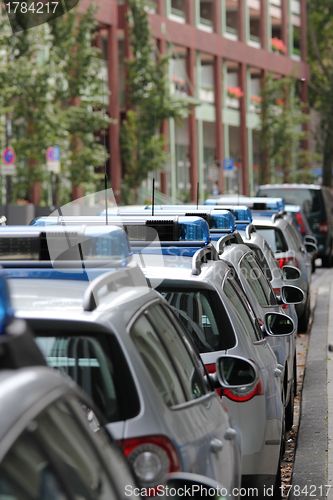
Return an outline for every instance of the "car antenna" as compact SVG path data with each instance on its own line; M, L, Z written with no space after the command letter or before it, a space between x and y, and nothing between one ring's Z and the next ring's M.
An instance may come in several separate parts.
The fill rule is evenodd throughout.
M196 199L197 210L198 210L199 200L199 182L197 182L197 186Z
M153 178L152 185L152 214L150 215L154 216L155 199L155 178Z

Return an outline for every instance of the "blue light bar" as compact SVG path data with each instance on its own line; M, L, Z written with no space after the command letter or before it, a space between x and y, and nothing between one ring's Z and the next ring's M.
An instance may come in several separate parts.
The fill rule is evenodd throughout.
M217 230L213 232L221 231L222 232L226 232L233 233L236 229L236 222L234 214L228 210L222 210L220 211L211 211L210 217L212 222L210 228L212 230Z
M11 304L10 295L8 285L6 280L3 274L0 277L0 335L4 335L6 326L9 322L13 315L13 310Z
M29 226L7 226L0 229L0 260L6 260L21 261L26 260L47 261L51 259L68 260L79 260L81 254L84 260L115 259L119 265L126 265L133 254L125 231L119 226L77 226L65 227L52 225L43 227Z
M179 239L185 241L198 241L202 240L206 244L208 244L210 240L209 227L206 221L199 217L179 217L179 222L181 229L181 235Z

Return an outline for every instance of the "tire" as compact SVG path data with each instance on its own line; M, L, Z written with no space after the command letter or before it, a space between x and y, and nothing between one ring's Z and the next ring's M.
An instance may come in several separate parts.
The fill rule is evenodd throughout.
M315 259L312 259L312 273L315 273L316 269L316 266Z
M290 396L288 404L285 409L285 428L287 432L291 430L293 425L294 419L294 379L293 377L292 386L290 390Z
M322 267L329 268L332 266L332 258L331 253L329 256L325 256L321 258L322 263Z
M278 469L276 477L276 480L274 485L273 496L272 498L275 500L281 500L281 487L282 483L281 474L281 459L279 462Z
M307 332L310 315L310 299L308 294L308 296L305 308L302 315L298 320L298 333L305 333Z
M297 393L297 358L295 353L294 360L294 375L293 373L294 381L294 397L296 397Z

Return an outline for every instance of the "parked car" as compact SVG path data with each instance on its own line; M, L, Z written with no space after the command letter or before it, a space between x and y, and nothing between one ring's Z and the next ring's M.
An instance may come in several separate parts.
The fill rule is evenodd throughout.
M274 220L267 218L260 218L254 219L253 224L258 232L264 237L274 253L276 259L281 269L286 265L291 265L300 269L300 277L295 281L295 285L302 289L305 299L302 303L296 305L296 310L298 317L298 329L301 333L307 330L311 310L310 293L310 289L312 266L311 258L308 254L303 243L295 230L289 222L284 219L282 214L280 215L276 214L273 218Z
M203 367L166 301L154 291L147 287L133 286L133 281L127 281L130 273L125 268L101 275L91 283L72 280L33 279L31 272L28 279L10 279L9 282L17 317L26 319L36 336L36 340L50 365L70 375L93 400L108 422L107 427L119 443L132 466L137 480L142 487L155 487L163 483L170 472L181 471L192 472L212 478L225 486L229 492L240 484L240 468L239 443L236 432L230 425L229 418L205 375Z
M293 286L282 286L281 291L281 301L278 301L270 283L264 273L252 250L240 239L231 235L223 237L217 244L217 250L221 258L234 266L238 277L258 320L263 325L265 314L273 311L283 313L285 312L282 307L282 302L291 304L303 301L304 295L302 291L298 288ZM292 332L293 335L269 338L270 344L281 367L282 373L282 387L285 410L285 418L286 426L291 428L289 416L293 413L294 387L295 335L298 327L293 323L294 326Z
M279 321L285 322L285 318L275 313L265 316L265 329L260 328L250 305L237 280L234 269L219 259L214 247L208 247L197 251L192 258L183 257L181 265L176 255L165 258L164 266L148 267L143 270L151 286L155 287L167 299L169 303L180 311L179 317L184 323L194 340L208 371L214 372L216 360L223 352L242 356L254 361L260 373L260 382L251 392L223 391L222 397L241 436L243 485L258 487L262 492L263 484L275 485L277 495L280 482L280 457L283 447L282 442L284 415L283 403L281 397L281 371L275 356L266 339L267 335L275 335L279 327ZM214 260L204 261L210 253ZM274 325L273 330L269 328Z
M318 244L317 239L314 235L310 227L306 216L304 210L300 206L294 205L285 205L285 217L298 231L301 236L303 241L306 246L307 243L311 243L315 246L307 252L310 253L312 266L312 272L315 272L316 266L315 261L318 256Z
M329 188L313 184L273 184L271 185L261 185L258 189L258 196L282 196L287 204L296 204L301 206L307 217L312 231L318 242L318 257L321 257L323 267L331 267L332 263L333 249L333 205L332 194Z

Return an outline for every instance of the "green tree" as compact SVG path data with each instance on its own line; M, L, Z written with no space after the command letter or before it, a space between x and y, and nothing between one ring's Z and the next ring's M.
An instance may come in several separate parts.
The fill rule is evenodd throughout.
M128 8L128 19L130 31L129 39L132 56L127 63L127 85L128 111L121 128L121 149L123 172L123 184L122 199L127 202L132 202L136 201L138 190L143 180L147 178L149 172L160 169L166 161L166 154L162 137L160 131L164 120L172 117L176 119L186 114L188 107L183 100L171 98L167 73L169 57L157 55L151 39L147 14L144 0L127 0Z
M318 149L322 157L323 173L323 184L327 186L332 186L333 150L333 44L333 4L331 0L308 0L308 9L309 51L309 60L311 73L310 88L310 103L313 108L319 112L320 120L320 136L317 143Z
M293 182L309 180L309 171L308 167L310 157L306 149L301 146L307 135L304 126L308 121L308 117L302 104L295 91L295 79L291 77L275 78L269 75L265 79L262 90L260 109L261 114L260 135L260 169L259 180L260 184L279 181L288 182Z
M72 11L64 17L57 19L50 24L53 38L51 53L52 59L61 70L57 75L57 97L62 111L63 123L66 146L65 148L66 154L63 159L64 167L64 173L69 176L73 189L80 188L90 184L94 186L95 176L95 168L104 164L107 158L106 148L97 140L97 135L104 133L109 124L109 119L106 114L106 105L108 98L107 78L104 70L101 51L94 44L97 28L97 22L95 18L95 9L91 7L83 14Z

